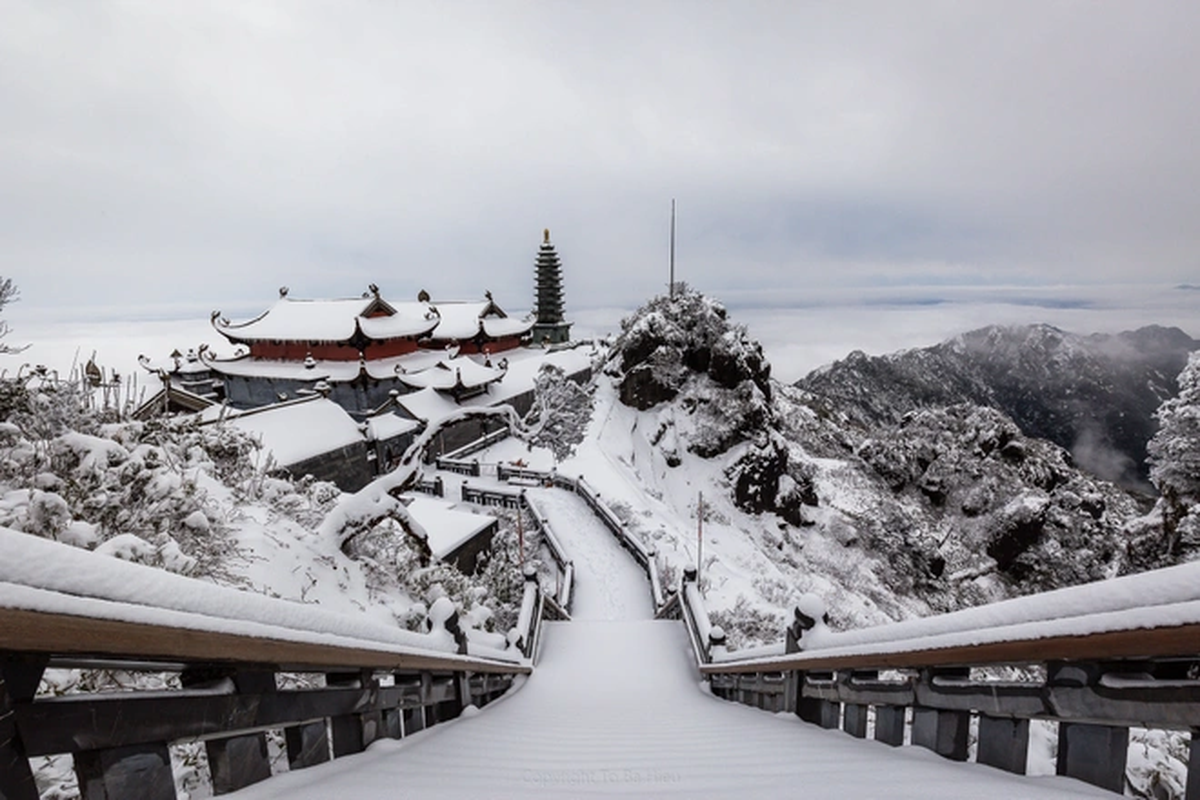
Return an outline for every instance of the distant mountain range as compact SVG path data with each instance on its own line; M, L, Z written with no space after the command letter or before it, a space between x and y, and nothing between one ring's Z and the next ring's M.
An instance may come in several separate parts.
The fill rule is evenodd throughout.
M1069 450L1080 468L1129 488L1153 491L1147 480L1146 445L1156 429L1155 409L1178 391L1177 376L1200 343L1178 328L1150 326L1114 335L1076 335L1045 324L1009 327L991 326L957 336L935 346L872 357L860 351L806 376L794 385L820 397L848 421L868 427L898 422L914 410L968 403L995 408L1012 418L1027 436L1047 439Z

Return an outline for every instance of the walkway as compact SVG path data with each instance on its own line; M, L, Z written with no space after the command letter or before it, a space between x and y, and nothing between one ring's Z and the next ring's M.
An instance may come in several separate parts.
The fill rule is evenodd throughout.
M543 653L535 674L516 691L486 709L398 741L377 741L366 753L268 780L234 795L239 798L299 798L353 800L361 798L496 798L632 796L686 798L954 798L1016 798L1113 797L1083 784L1060 778L1023 778L976 765L951 763L921 748L892 748L807 725L791 715L774 715L707 696L701 687L681 623L652 620L645 582L634 563L578 499L565 492L538 492L533 498L551 520L577 565L576 619L546 625Z

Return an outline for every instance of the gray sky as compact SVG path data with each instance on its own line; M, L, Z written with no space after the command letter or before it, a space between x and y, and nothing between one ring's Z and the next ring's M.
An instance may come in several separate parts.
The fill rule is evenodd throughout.
M121 316L132 306L155 306L162 314L261 310L285 283L296 297L353 296L375 281L389 296L475 297L492 288L501 304L519 310L532 301L532 263L543 227L550 226L566 268L567 308L633 306L665 285L670 197L679 201L679 275L701 289L748 304L804 295L809 287L1200 282L1200 4L1193 2L631 2L172 2L0 1L0 272L19 282L23 305Z

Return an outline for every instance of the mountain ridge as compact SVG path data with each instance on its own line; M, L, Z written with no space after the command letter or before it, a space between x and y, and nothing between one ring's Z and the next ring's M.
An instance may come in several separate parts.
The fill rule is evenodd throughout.
M857 350L793 384L823 399L850 422L867 427L885 423L898 423L910 411L967 403L994 408L1012 418L1026 435L1048 440L1068 450L1078 465L1095 475L1150 495L1146 446L1156 429L1153 415L1162 402L1178 392L1177 376L1200 343L1179 328L1153 325L1115 334L1074 334L1046 323L1016 326L990 325L955 336L936 345L872 357Z

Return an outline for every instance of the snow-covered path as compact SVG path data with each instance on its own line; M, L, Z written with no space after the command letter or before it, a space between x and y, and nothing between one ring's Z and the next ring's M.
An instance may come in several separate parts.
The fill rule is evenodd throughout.
M634 796L688 798L979 798L1111 796L1077 782L1058 778L1020 778L985 767L948 762L920 748L895 749L802 723L795 716L770 714L711 697L701 689L681 623L652 620L645 577L576 496L547 489L530 494L548 516L576 564L578 583L574 620L546 624L542 657L534 674L513 693L483 710L398 741L378 741L365 753L271 779L235 794L240 798L342 798L493 798Z
M582 499L572 493L558 489L529 489L527 495L543 514L576 566L576 580L571 618L579 620L590 619L620 620L653 618L653 611L646 575L630 555L600 523Z

